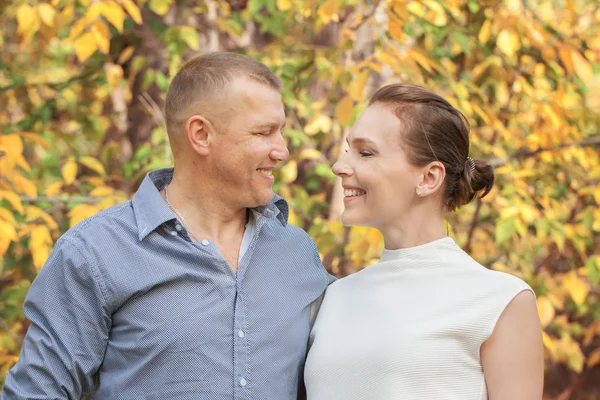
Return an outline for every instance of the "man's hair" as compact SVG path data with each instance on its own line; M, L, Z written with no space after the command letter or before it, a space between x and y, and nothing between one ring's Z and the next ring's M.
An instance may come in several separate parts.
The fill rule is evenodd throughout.
M278 91L282 89L281 81L264 64L244 55L228 52L217 52L203 55L193 58L183 65L171 82L167 92L165 110L167 131L172 144L176 142L175 138L189 117L189 108L203 103L210 106L212 98L223 90L233 79L238 77L247 78L264 84ZM210 115L210 110L199 110Z

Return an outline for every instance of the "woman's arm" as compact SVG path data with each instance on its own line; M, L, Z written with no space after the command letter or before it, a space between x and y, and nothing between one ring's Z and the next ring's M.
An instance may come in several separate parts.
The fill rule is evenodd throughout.
M543 352L542 331L534 295L528 291L522 291L508 305L500 317L491 336L484 343L481 347L481 358L488 392L489 400L541 400L543 393L544 361Z

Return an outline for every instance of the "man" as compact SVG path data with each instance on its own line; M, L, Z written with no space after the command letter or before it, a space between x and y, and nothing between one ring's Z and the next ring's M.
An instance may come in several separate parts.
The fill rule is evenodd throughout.
M280 95L281 84L266 66L243 55L217 52L190 60L174 77L166 97L167 128L176 168L150 172L131 201L108 209L84 221L63 235L30 289L25 304L25 314L31 321L19 361L7 376L2 399L78 399L91 392L94 399L239 399L278 400L295 399L302 382L302 372L314 303L332 280L321 264L317 250L305 231L287 224L287 203L272 192L274 167L289 156L281 131L286 122Z

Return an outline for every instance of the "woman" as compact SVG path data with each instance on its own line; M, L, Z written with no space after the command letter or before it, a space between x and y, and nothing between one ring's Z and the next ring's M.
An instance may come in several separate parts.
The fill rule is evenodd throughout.
M441 97L421 87L405 84L385 86L377 91L349 134L349 147L332 169L342 180L345 196L344 225L374 226L384 235L385 248L378 263L329 286L311 334L311 346L306 363L305 378L308 400L385 400L389 399L424 400L452 399L461 400L534 400L542 398L543 374L543 349L535 296L529 286L514 276L486 269L461 250L445 232L444 215L478 197L483 197L493 188L494 174L490 164L469 158L469 131L465 117Z

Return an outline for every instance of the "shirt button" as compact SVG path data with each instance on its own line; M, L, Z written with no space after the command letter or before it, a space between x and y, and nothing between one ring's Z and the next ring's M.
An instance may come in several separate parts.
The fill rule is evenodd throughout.
M208 246L209 245L209 241L205 239L201 241L201 244L205 246Z
M182 226L179 224L178 223L175 227L177 231L181 231L182 230Z
M176 236L179 234L175 231L171 231L169 232L171 236Z
M239 382L242 387L246 386L247 382L244 378L241 378L240 382Z
M238 336L241 338L244 338L245 334L243 330L239 330L238 332Z

